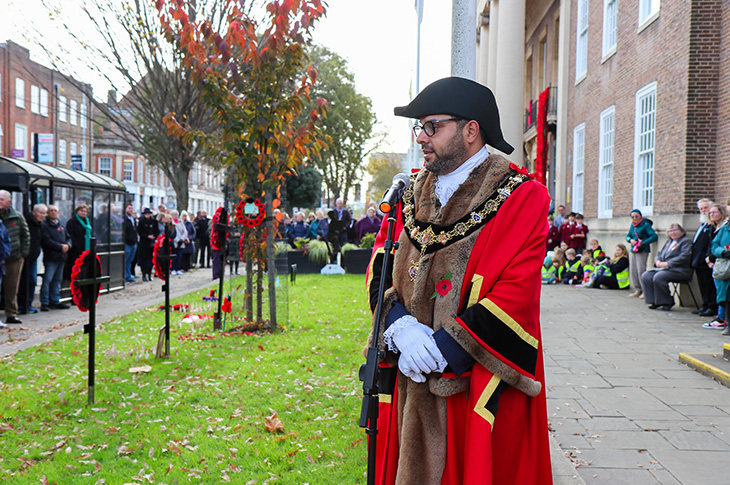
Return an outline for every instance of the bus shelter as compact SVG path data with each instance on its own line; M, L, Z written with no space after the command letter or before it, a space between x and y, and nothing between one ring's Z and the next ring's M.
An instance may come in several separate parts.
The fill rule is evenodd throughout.
M0 188L12 193L12 205L18 212L29 214L36 203L53 204L59 208L59 218L64 226L74 214L74 207L85 203L89 208L88 216L93 228L93 233L97 241L97 253L101 261L103 275L110 276L110 281L102 286L102 292L114 291L124 288L124 219L125 202L129 197L123 183L110 177L93 173L57 167L0 156ZM67 279L62 284L61 299L66 300L71 299L70 283ZM38 272L42 275L42 255L38 261Z

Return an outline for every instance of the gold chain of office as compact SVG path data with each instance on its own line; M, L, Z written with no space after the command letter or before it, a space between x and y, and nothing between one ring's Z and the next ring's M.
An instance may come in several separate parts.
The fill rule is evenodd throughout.
M412 261L409 270L409 276L414 282L420 268L420 260L431 246L438 244L444 246L454 239L463 237L491 219L504 202L511 194L515 188L528 179L528 175L519 174L508 177L482 205L454 224L443 230L434 230L431 224L423 229L419 228L415 219L415 208L413 188L413 181L403 194L404 227L412 241L420 244L420 256L419 261Z

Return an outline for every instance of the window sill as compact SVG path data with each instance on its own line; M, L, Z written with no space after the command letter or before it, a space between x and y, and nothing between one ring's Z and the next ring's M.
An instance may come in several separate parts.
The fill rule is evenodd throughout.
M660 12L658 9L657 12L656 12L643 21L638 27L637 34L642 32L643 31L659 18Z
M582 76L577 77L575 81L574 86L576 86L581 83L581 82L587 78L587 71L580 75Z
M601 64L605 63L608 60L616 54L617 50L616 46L613 46L609 51L604 54L601 60Z

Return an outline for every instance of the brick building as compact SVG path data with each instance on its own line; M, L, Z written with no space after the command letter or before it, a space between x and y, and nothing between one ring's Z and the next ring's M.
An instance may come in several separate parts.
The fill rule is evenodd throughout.
M512 155L534 172L537 158L536 127L537 100L546 88L550 93L547 109L545 166L546 184L556 203L584 214L592 233L607 248L621 241L628 230L630 209L637 208L653 219L659 233L676 221L690 229L698 227L696 201L705 196L724 203L730 196L730 165L721 162L726 135L730 130L730 104L725 101L730 90L730 62L725 54L730 46L730 4L718 1L661 2L657 0L563 0L479 1L478 80L494 88L501 112L514 109L521 101L523 150ZM504 30L524 32L523 66L505 61ZM504 69L522 85L522 99L518 101L512 86L505 89L497 74ZM505 131L506 139L512 143L517 136L510 124Z
M196 161L188 177L188 207L178 207L175 193L169 180L162 169L156 167L115 134L109 120L102 123L98 123L94 130L93 171L116 178L124 183L129 193L129 200L139 213L145 206L155 211L160 204L165 204L167 208L196 212L205 209L211 216L223 203L223 195L221 187L225 179L221 171Z
M91 86L77 81L71 82L59 73L31 60L27 49L11 41L0 44L0 153L6 156L31 161L39 161L71 169L73 155L77 163L73 168L85 169L85 165L90 156L92 145L89 118L91 111ZM46 135L39 138L38 153L34 141L37 134Z

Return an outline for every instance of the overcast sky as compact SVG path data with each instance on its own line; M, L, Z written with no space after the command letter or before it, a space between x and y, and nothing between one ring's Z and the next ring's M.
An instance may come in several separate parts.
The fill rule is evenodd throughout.
M386 143L381 149L385 151L405 152L410 142L408 121L393 116L393 107L408 103L411 85L415 96L417 20L413 0L370 0L364 3L351 0L329 0L327 17L315 27L314 41L326 46L347 60L349 69L354 73L358 91L371 99L379 123L376 130L386 134ZM451 2L447 0L425 0L423 20L421 27L421 89L434 80L450 75ZM34 43L33 26L50 38L60 37L63 30L41 5L41 0L0 0L0 17L4 20L2 41L10 39L29 48L33 59L48 66L45 55ZM72 18L82 18L82 14L73 15L79 0L49 0L64 7L64 13ZM83 79L93 85L96 96L104 97L109 87L101 79Z

